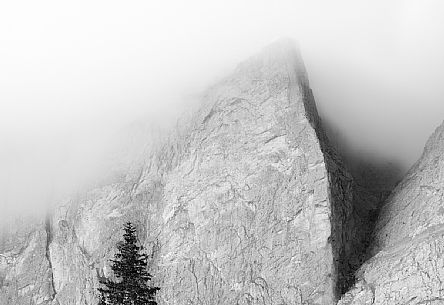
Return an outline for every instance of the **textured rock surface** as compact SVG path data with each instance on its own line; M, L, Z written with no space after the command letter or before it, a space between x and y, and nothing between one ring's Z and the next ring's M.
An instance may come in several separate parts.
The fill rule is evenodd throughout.
M45 223L29 218L22 221L11 222L2 226L2 232L0 238L0 304L51 304L55 295L52 284L53 279L52 276L51 264L48 259L49 251L47 247L48 243L48 236Z
M443 205L444 185L444 124L435 131L427 143L423 155L393 192L383 207L375 228L372 251L373 257L358 271L359 283L343 299L341 304L444 304L444 209Z
M351 284L351 273L360 265L360 255L365 247L366 222L371 209L361 209L362 203L353 180L329 145L321 127L300 55L287 43L282 42L266 48L263 52L238 66L233 74L212 88L204 95L201 108L182 123L163 143L156 146L139 170L132 171L114 183L99 187L59 205L48 218L44 225L37 226L23 242L29 251L21 252L16 244L16 261L1 260L2 305L10 295L25 293L23 299L15 295L13 304L96 304L94 293L98 277L111 276L107 260L112 257L116 242L121 238L121 225L128 220L135 222L140 230L139 235L152 257L152 268L157 283L162 287L159 297L160 304L334 304L340 293ZM7 242L2 241L0 253L10 253ZM20 261L26 261L29 272L20 269ZM23 281L23 285L11 286L17 280ZM28 252L34 259L27 262ZM37 278L33 283L29 276Z

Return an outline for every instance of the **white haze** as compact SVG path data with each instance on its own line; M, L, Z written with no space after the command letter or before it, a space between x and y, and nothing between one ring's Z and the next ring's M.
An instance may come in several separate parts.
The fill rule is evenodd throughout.
M406 168L419 157L426 139L444 118L444 5L442 1L389 1L385 0L363 1L350 0L326 1L229 0L221 1L106 1L3 1L0 5L0 208L4 216L11 210L39 211L59 194L72 192L91 177L108 170L100 166L107 150L125 143L116 134L131 122L142 119L150 124L166 126L175 120L180 112L188 108L195 95L231 71L238 62L250 56L275 39L285 36L298 40L308 70L311 83L321 114L336 126L351 145L362 151L400 161Z

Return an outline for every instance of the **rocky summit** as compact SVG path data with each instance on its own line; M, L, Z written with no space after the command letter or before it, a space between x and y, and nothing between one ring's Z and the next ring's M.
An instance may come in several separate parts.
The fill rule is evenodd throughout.
M45 218L15 219L2 225L0 239L0 304L84 305L98 303L97 290L99 279L113 276L109 264L122 234L122 225L129 220L136 225L141 240L149 254L154 283L161 288L158 297L159 304L194 304L205 305L228 304L250 305L313 304L323 305L340 304L429 304L440 302L442 264L440 235L442 184L441 161L443 128L437 131L428 144L424 155L385 203L378 217L380 203L389 191L383 183L367 183L345 164L329 143L319 117L301 56L290 41L278 41L239 65L233 73L206 91L197 110L179 121L177 128L152 145L141 163L117 178L78 194L52 208Z

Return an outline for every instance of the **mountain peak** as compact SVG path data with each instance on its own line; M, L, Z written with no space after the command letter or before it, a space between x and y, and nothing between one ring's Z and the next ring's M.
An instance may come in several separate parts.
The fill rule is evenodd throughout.
M260 52L238 65L237 70L245 70L249 67L256 66L262 67L263 71L269 73L276 72L287 73L290 77L293 73L299 83L305 86L309 86L308 78L305 66L300 52L296 42L294 40L287 38L281 38L264 47Z

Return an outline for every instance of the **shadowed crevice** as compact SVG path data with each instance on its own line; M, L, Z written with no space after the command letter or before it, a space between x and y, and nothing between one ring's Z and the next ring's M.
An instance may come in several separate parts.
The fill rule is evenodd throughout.
M341 242L337 246L337 261L338 281L336 285L336 290L338 298L349 290L355 283L355 273L369 258L369 248L372 242L373 231L383 203L397 184L402 178L404 171L400 164L374 155L364 154L351 148L345 142L341 142L342 137L338 136L337 130L328 122L323 121L327 144L326 145L329 149L329 154L337 157L342 165L345 173L330 173L334 177L331 182L333 186L340 184L340 188L333 197L332 224L337 229L332 231L336 236L335 240ZM341 178L348 173L351 179ZM332 130L336 130L336 134L332 134ZM349 205L345 204L348 199Z
M45 255L48 262L49 268L49 274L51 286L51 296L50 294L51 300L54 300L56 295L54 279L53 272L52 262L50 252L50 248L49 248L53 238L52 234L51 225L51 216L47 215L45 219L45 224L46 240Z

